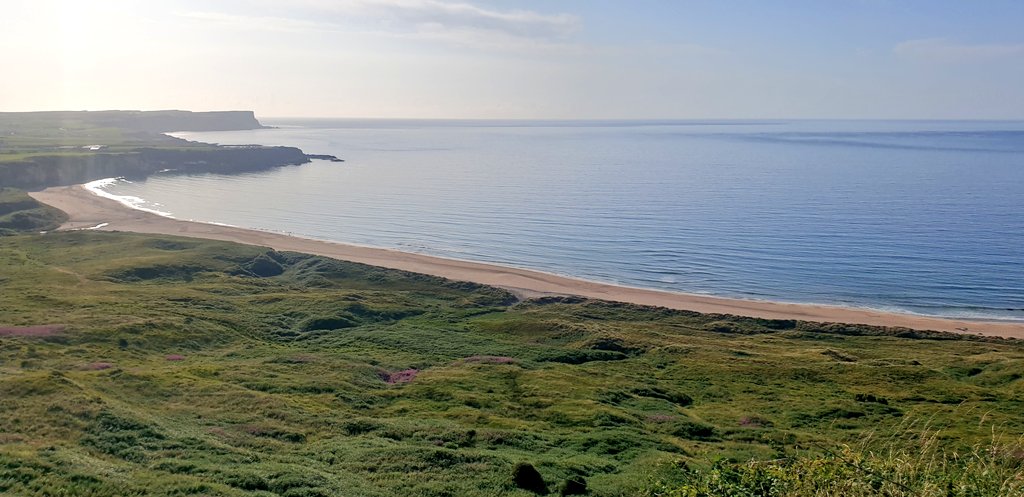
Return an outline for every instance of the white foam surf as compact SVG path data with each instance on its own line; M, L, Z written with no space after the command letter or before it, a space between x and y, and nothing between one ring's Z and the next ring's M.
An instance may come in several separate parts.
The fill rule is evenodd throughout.
M174 218L172 213L155 209L149 206L160 205L147 202L146 200L136 196L124 196L113 194L104 189L121 182L130 182L122 177L116 178L106 178L90 182L82 185L89 191L96 195L116 201L130 208L155 214L166 217Z

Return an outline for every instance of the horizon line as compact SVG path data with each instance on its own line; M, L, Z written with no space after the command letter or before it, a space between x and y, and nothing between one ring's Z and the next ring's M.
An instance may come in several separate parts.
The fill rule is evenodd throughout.
M525 122L529 121L554 122L644 122L656 121L669 122L753 122L792 121L913 121L934 122L943 121L988 122L1024 122L1024 116L1007 118L1003 117L786 117L782 116L766 117L407 117L362 116L286 115L261 115L258 111L251 109L233 109L195 110L180 108L142 109L119 108L105 108L101 109L70 109L15 111L0 110L0 114L35 113L86 112L155 112L180 111L200 113L209 112L253 112L257 119L347 120L415 121L500 121Z

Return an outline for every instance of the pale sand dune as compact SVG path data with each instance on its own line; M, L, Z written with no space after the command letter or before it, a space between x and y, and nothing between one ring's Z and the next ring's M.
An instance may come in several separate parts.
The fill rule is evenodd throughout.
M71 218L61 229L93 229L174 235L221 240L270 247L277 250L302 252L350 261L502 287L522 296L570 295L709 313L730 314L765 318L850 323L1019 338L1024 338L1024 324L933 318L868 310L816 305L792 304L722 298L624 287L575 279L534 271L409 253L294 237L276 233L176 220L129 208L113 200L100 197L79 186L51 188L31 194L34 198L65 211Z

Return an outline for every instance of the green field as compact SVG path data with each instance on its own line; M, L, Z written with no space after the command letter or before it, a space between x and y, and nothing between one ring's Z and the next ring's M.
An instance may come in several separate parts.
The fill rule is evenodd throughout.
M310 256L218 242L99 232L77 232L0 237L0 494L20 496L206 495L211 496L447 496L535 495L519 487L540 487L529 468L535 468L550 493L606 495L866 495L1023 496L1024 348L1020 343L864 327L747 319L572 299L518 301L502 290Z
M70 113L0 113L0 162L18 162L42 156L73 157L93 155L97 153L129 153L141 147L180 148L203 150L215 148L211 145L197 144L174 138L146 129L132 129L130 119L115 120L114 116L121 114L112 112ZM101 146L102 150L88 150L93 146ZM160 113L136 113L144 115Z

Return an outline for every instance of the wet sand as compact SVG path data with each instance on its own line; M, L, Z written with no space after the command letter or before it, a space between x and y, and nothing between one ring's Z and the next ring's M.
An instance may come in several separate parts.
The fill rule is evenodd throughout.
M571 278L530 270L429 256L386 249L364 247L297 237L271 232L177 220L130 208L116 201L95 195L81 186L67 186L30 193L34 198L68 213L70 219L61 229L93 229L182 236L220 240L270 247L276 250L302 252L350 261L502 287L522 297L553 295L568 295L710 313L730 314L773 319L792 319L823 322L835 322L897 327L1003 337L1024 338L1024 324L1017 323L946 319L844 307L743 300L625 287Z

